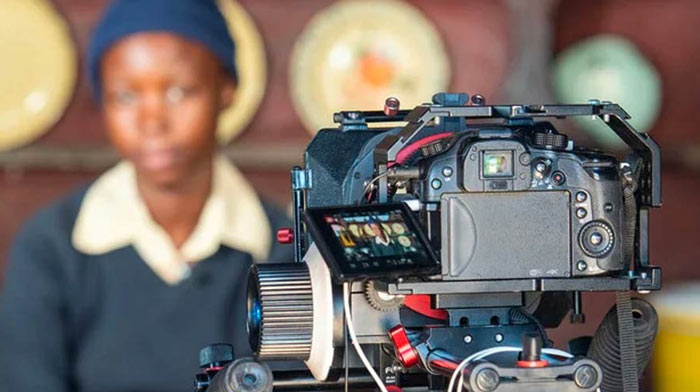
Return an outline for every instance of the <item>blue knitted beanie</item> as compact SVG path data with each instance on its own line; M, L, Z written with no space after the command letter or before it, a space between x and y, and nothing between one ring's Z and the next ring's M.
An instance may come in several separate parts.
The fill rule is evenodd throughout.
M114 0L109 6L93 34L88 53L88 74L96 99L101 100L100 60L109 48L128 35L143 32L171 32L192 40L205 46L220 60L230 74L236 79L237 75L235 63L235 45L227 26L226 22L217 5L215 0Z

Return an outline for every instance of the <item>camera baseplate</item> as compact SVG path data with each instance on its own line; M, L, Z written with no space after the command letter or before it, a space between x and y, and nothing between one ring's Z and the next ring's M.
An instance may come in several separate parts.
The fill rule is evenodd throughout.
M643 292L659 290L661 286L661 268L653 266L645 266L636 269L626 276L614 277L607 276L597 277L587 277L572 279L557 279L549 278L527 279L493 280L465 281L402 282L394 283L377 283L384 290L393 295L434 294L494 293L501 292L535 292L558 291L630 291Z

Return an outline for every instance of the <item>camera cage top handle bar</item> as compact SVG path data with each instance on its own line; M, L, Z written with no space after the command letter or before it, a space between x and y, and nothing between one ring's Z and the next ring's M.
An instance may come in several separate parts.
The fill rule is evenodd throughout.
M592 103L590 104L564 105L505 105L483 106L456 106L420 105L406 114L400 113L396 116L382 116L377 112L354 112L338 112L337 120L352 113L360 113L350 116L368 122L401 121L408 122L398 134L386 136L377 146L374 153L375 164L386 164L395 160L399 152L431 121L439 117L449 117L471 119L495 119L516 120L542 118L556 118L561 119L571 116L598 116L644 161L641 176L641 205L648 207L659 207L661 203L661 154L659 146L650 136L636 131L627 121L630 117L619 105L608 103Z

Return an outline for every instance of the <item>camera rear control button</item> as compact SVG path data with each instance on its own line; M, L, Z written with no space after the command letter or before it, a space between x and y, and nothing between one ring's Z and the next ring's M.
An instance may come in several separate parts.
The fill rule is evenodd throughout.
M451 167L447 166L442 169L442 173L444 177L451 177L453 173L453 169Z
M585 261L581 260L577 262L577 269L580 271L585 271L587 268L587 263Z
M577 208L576 210L576 214L577 218L582 219L586 217L587 215L587 210L584 208Z
M610 226L605 223L598 221L594 221L585 225L581 231L580 237L579 239L582 250L589 256L598 258L606 256L612 249L614 244L614 234Z
M535 164L535 169L538 173L542 173L546 172L547 168L547 164L544 162L541 161Z
M565 183L566 181L566 177L563 172L557 171L552 174L552 183L555 185L561 185Z
M442 186L442 181L436 178L431 181L431 187L436 190L440 189Z
M524 166L530 165L532 159L531 154L525 152L519 155L519 160L522 165L526 165Z
M586 193L582 191L580 191L576 193L575 197L577 202L581 203L586 201L588 197Z

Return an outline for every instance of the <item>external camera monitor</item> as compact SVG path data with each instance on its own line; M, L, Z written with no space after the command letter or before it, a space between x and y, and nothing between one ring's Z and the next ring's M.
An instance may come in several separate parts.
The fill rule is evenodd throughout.
M307 225L313 239L337 281L349 281L367 278L393 278L432 274L439 273L439 262L421 228L406 205L400 204L355 206L312 208L307 209L305 217Z

